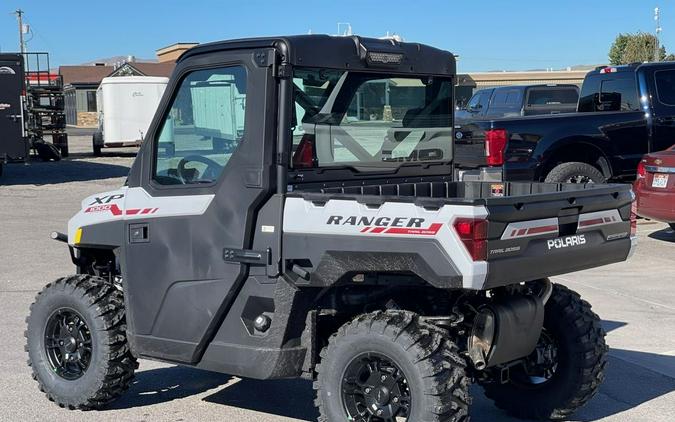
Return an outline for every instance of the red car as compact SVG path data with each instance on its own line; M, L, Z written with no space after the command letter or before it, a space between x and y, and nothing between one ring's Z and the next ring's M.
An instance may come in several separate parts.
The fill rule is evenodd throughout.
M639 164L637 172L637 178L633 185L636 196L637 214L643 217L668 223L673 230L675 230L675 144L670 149L645 155Z

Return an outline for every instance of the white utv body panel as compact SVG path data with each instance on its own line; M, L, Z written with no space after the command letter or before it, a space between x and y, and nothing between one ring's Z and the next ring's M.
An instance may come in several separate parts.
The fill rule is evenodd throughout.
M83 200L81 204L81 210L68 221L68 235L69 243L73 246L77 229L82 228L85 232L88 226L114 221L183 216L199 215L203 214L212 202L214 195L169 196L151 197L142 187L132 188L124 187L120 189L93 195Z
M127 76L129 77L108 77L103 79L97 92L99 131L103 134L104 146L123 146L140 145L147 131L168 83L169 79L164 77Z
M377 208L373 208L353 200L329 200L323 205L317 205L308 199L288 197L284 207L283 230L284 234L339 236L352 237L354 243L362 245L364 251L368 251L368 239L379 238L391 238L393 242L400 238L416 239L422 242L435 241L450 260L448 266L452 265L461 273L464 289L482 289L487 276L488 266L486 261L473 261L465 247L451 226L457 218L487 218L488 212L484 206L445 205L436 210L430 210L412 203L398 202L386 202ZM311 242L316 239L318 248L322 247L320 237L308 237L308 248L312 249ZM365 221L373 222L369 225L359 223Z

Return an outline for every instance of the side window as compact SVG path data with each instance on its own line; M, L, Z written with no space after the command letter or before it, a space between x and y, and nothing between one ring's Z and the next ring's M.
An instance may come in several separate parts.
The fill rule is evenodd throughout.
M501 89L497 89L494 94L491 105L497 107L501 107L505 105L507 98L507 90Z
M522 102L521 97L521 91L517 90L509 90L507 93L506 101L506 105L512 107L516 107L520 106Z
M158 183L164 185L211 183L217 180L233 154L244 139L245 135L244 127L246 104L246 70L241 66L228 67L200 70L189 73L181 82L170 108L164 117L159 135L155 140L155 158L153 179Z
M639 111L639 107L636 82L634 77L608 80L601 81L600 92L600 97L597 106L597 111Z
M663 70L661 71L656 71L654 76L656 84L658 98L661 103L665 105L675 105L675 70Z

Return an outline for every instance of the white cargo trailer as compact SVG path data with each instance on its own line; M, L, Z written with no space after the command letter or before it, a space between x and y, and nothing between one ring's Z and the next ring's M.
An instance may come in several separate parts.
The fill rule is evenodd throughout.
M100 155L102 147L117 147L136 146L140 145L147 131L168 82L168 78L163 77L129 76L127 77L108 77L103 79L97 92L98 129L93 138L93 147L94 155Z

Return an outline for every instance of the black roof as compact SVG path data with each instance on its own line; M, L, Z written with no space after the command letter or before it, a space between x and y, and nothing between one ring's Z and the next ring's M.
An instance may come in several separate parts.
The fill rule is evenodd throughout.
M619 65L599 66L587 74L611 73L634 72L641 68L659 68L663 67L672 68L675 62L669 61L664 61L660 62L637 62L623 65Z
M221 51L244 49L275 48L288 64L295 66L349 69L377 70L377 67L369 67L364 59L365 51L403 54L403 59L400 64L387 66L388 70L403 73L446 75L454 75L456 71L455 57L452 53L422 44L396 41L392 39L382 39L353 36L302 35L239 39L202 44L188 50L178 59L179 63L193 56Z

